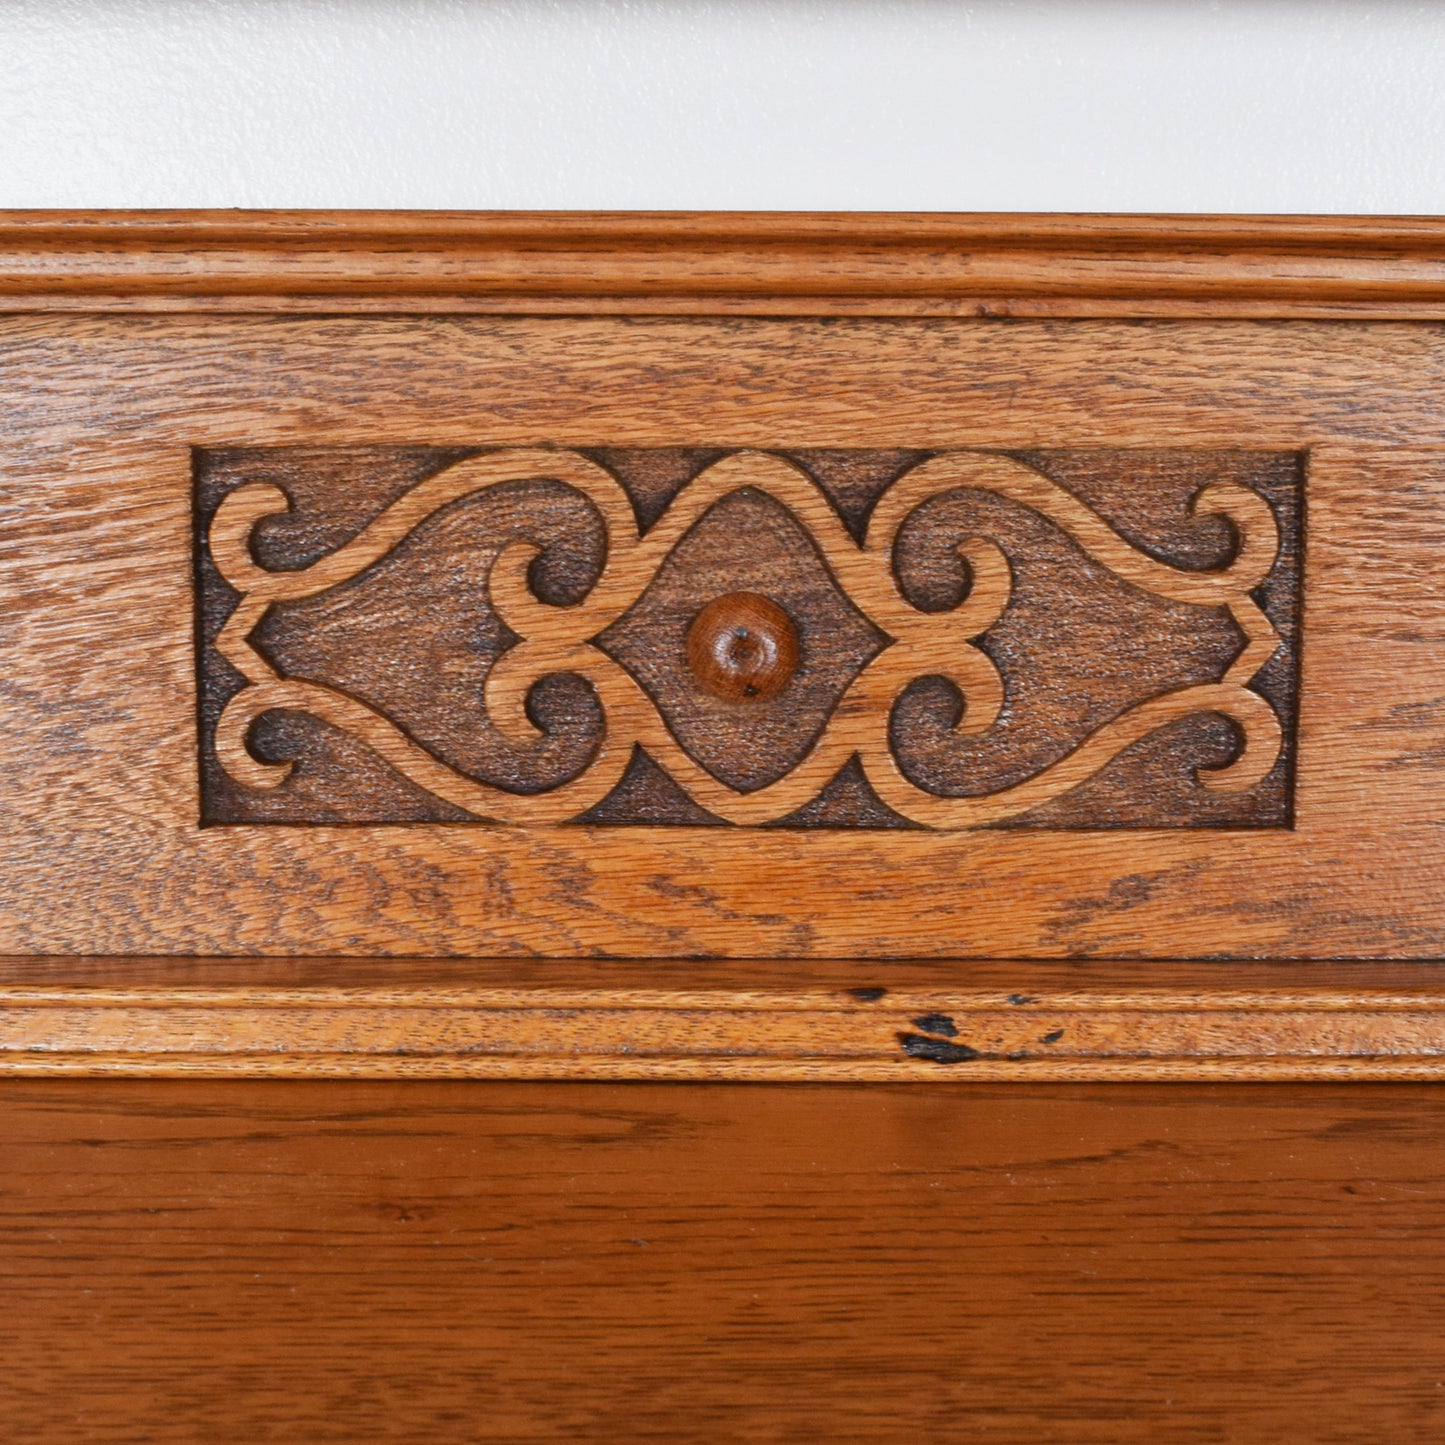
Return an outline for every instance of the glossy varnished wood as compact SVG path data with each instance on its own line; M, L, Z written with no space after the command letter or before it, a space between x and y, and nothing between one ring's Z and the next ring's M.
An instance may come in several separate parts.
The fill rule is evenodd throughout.
M1333 1445L1436 1441L1445 1428L1438 1342L1445 1327L1444 1100L1428 1087L960 1088L62 1082L9 1081L0 1088L0 1276L5 1280L0 1407L6 1438L44 1442L464 1441L877 1442L947 1440Z
M701 685L716 696L730 702L766 701L781 692L796 672L799 650L796 629L784 609L771 599L755 593L731 593L714 599L698 612L688 630L686 651L687 663Z
M1432 318L1445 317L1445 252L1437 219L1426 217L1338 217L712 213L42 212L0 211L0 299L10 309L358 312L578 312L638 314L1197 316Z

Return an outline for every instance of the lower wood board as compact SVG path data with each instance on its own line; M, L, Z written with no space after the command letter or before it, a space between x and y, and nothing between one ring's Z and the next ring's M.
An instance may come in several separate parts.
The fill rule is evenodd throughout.
M1077 1445L1433 1443L1445 1433L1440 1341L1445 1335L1445 1097L1424 1086L891 1087L11 1080L0 1086L1 1435L13 1441L243 1445L259 1442L790 1442L1043 1441Z

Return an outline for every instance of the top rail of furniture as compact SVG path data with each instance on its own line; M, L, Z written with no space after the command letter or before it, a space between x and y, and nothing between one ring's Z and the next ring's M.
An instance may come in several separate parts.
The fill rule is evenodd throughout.
M1445 319L1445 218L1156 215L604 212L254 211L0 211L0 310L118 310L301 312L529 312L714 315L828 315Z

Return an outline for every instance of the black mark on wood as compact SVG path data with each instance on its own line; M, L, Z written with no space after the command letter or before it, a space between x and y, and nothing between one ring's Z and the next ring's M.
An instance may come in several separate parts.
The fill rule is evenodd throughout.
M916 1017L913 1022L916 1027L925 1032L952 1038L957 1036L958 1030L952 1018L939 1012Z
M916 1034L900 1033L898 1039L903 1051L911 1057L923 1059L942 1064L953 1064L975 1060L986 1056L979 1051L965 1044L959 1044L943 1039Z

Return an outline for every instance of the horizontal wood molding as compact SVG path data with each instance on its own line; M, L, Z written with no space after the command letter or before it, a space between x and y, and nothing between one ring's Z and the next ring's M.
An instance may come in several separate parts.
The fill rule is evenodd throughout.
M202 310L327 313L398 312L1134 317L1164 316L1445 319L1445 230L1431 218L881 214L289 212L0 212L0 310Z
M32 959L0 961L0 1075L700 1079L815 1081L1314 1079L1445 1079L1445 965L1260 965L804 964L772 960L724 965L297 960Z

